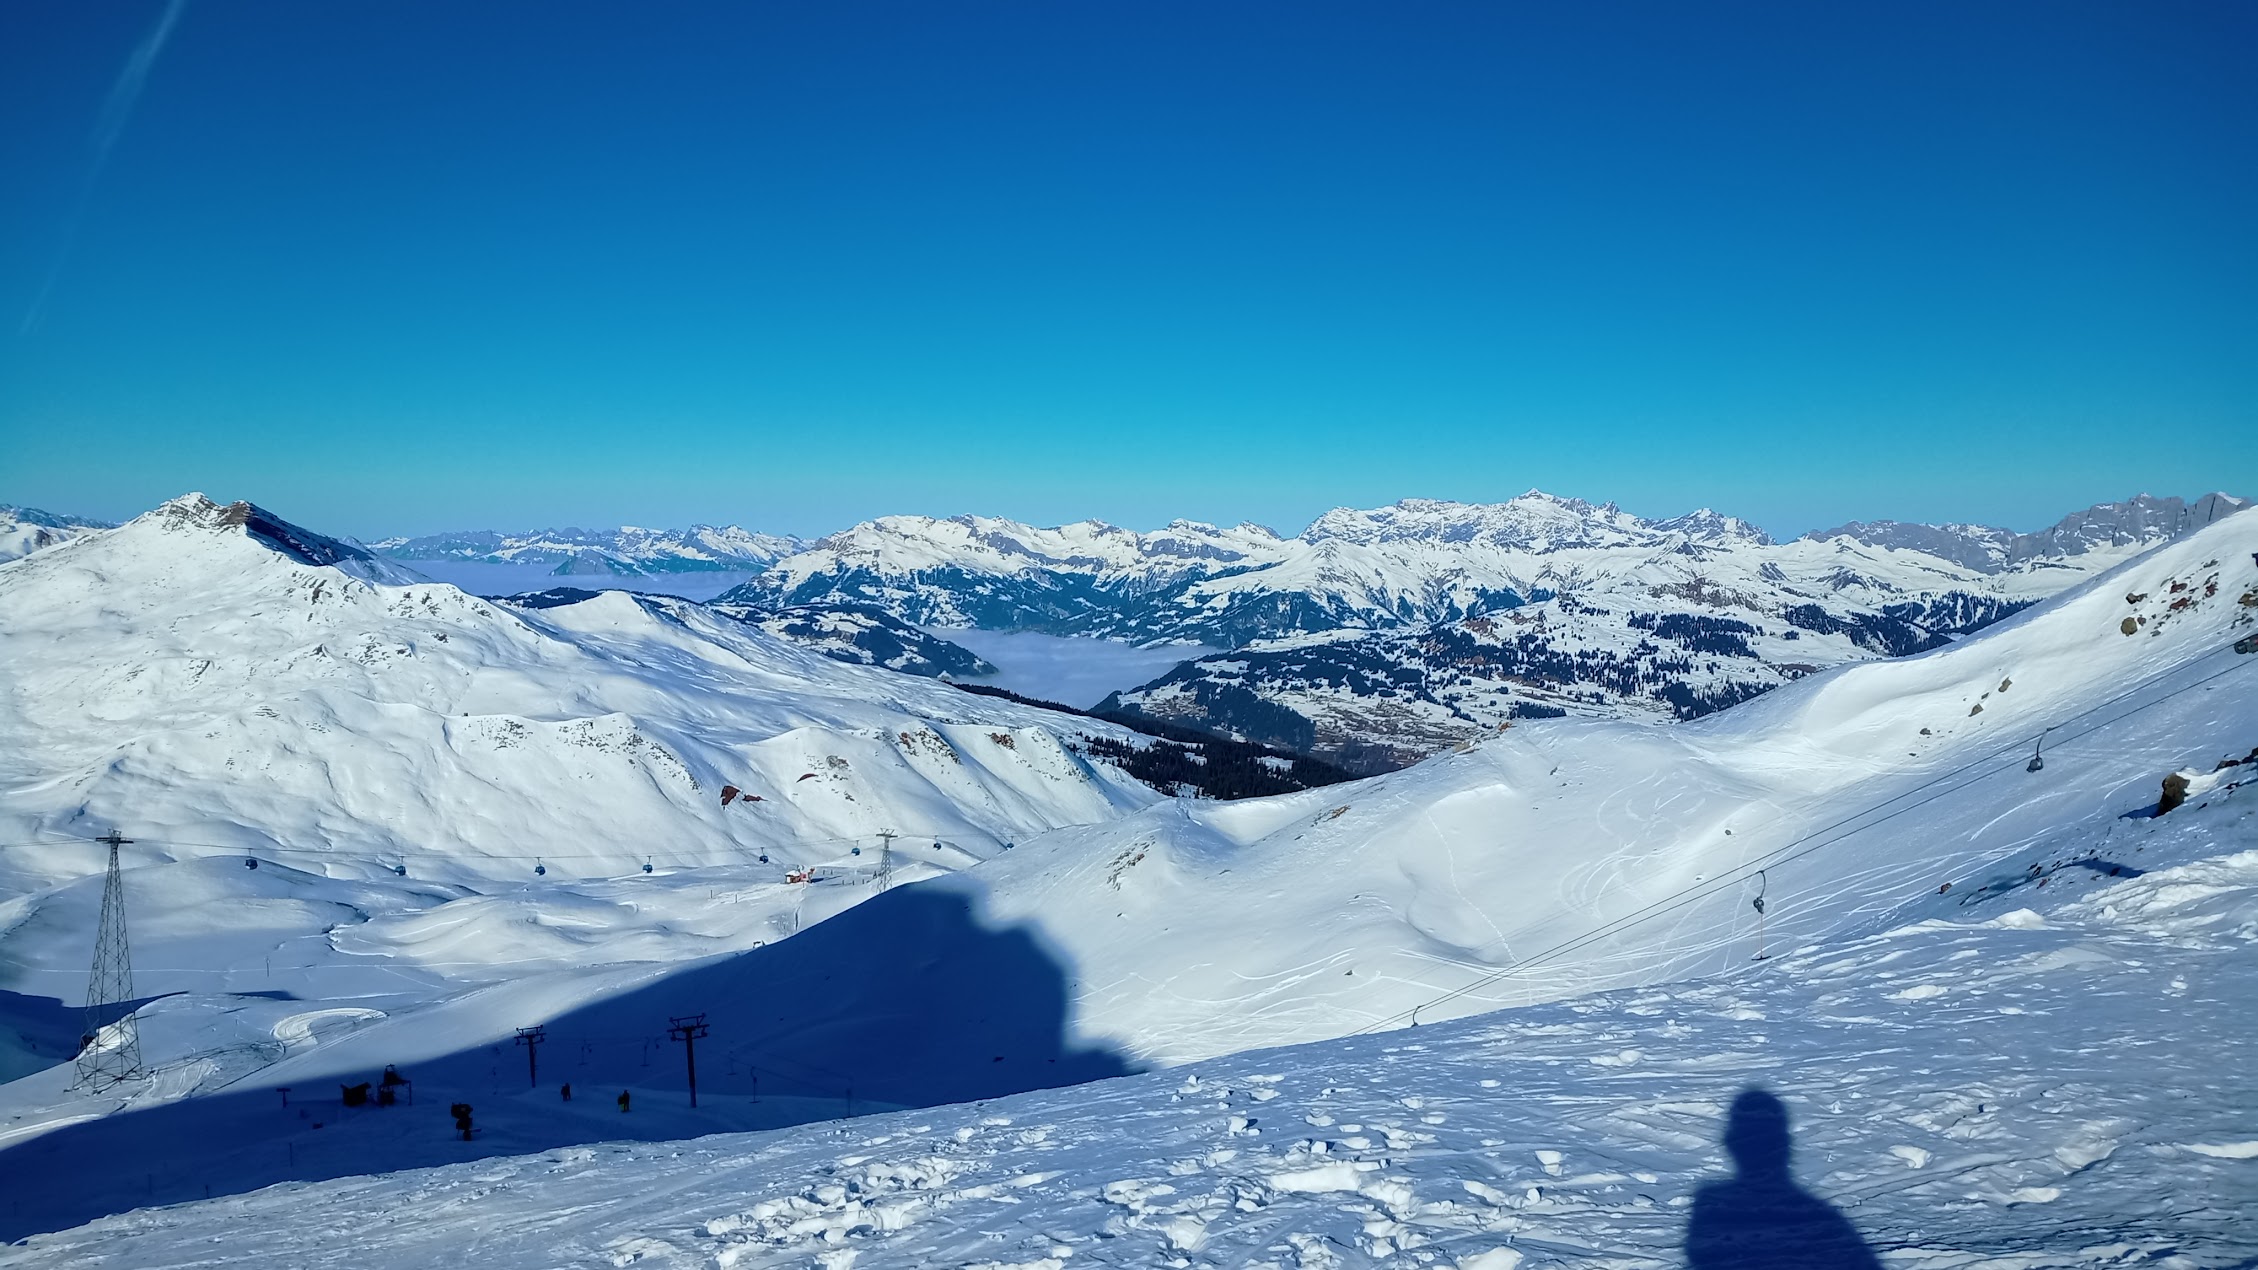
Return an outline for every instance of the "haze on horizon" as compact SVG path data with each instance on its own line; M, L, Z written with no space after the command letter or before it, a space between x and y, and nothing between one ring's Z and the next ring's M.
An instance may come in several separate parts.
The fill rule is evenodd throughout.
M2258 447L2220 444L2258 421L2257 9L2234 5L1620 6L1572 13L1496 6L734 7L215 5L145 0L112 6L20 5L0 52L0 453L0 500L119 520L194 487L362 538L466 529L715 523L810 536L890 512L1157 526L1177 517L1296 530L1327 509L1426 497L1493 503L1534 487L1661 518L1706 505L1786 536L1852 519L1971 521L2031 530L2100 500L2258 490Z

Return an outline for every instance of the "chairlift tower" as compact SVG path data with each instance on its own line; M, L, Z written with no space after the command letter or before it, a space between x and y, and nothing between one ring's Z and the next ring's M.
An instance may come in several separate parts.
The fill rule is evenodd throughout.
M882 841L879 863L876 876L877 888L882 891L890 888L893 873L892 842L898 835L891 831L880 831L878 835Z
M694 1040L706 1037L711 1032L704 1013L687 1016L670 1016L668 1029L671 1037L684 1043L690 1107L694 1109L698 1106L694 1053Z
M88 982L85 1026L76 1063L75 1086L98 1094L144 1075L136 1022L130 1010L108 1023L103 1016L134 1000L119 850L131 842L114 831L96 840L108 846L107 870L98 923L96 943Z

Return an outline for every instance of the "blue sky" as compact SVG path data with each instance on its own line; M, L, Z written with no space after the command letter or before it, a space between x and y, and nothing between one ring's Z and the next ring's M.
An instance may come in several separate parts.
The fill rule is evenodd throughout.
M2029 528L2092 500L2258 484L2258 7L2245 4L754 4L22 2L0 24L0 499L117 518L189 488L254 500L333 533L709 520L808 534L885 512L988 512L1048 523L1091 516L1144 528L1177 516L1296 529L1324 508L1423 496L1490 501L1535 486L1664 515L1707 504L1788 533L1852 518L1969 519Z

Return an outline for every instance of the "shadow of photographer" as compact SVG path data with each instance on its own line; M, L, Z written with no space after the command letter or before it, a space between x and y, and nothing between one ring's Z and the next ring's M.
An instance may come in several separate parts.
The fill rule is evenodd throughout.
M1791 1172L1792 1146L1787 1108L1776 1096L1758 1087L1743 1090L1733 1102L1722 1142L1737 1169L1733 1177L1704 1184L1696 1193L1684 1244L1689 1270L1881 1270L1878 1258L1847 1219L1832 1206L1796 1185Z

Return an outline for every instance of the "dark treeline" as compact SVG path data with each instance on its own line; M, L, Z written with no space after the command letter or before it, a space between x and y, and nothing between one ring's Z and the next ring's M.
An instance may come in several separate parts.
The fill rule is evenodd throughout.
M1028 697L988 685L956 684L963 691L1112 723L1154 739L1145 745L1102 738L1087 738L1077 745L1087 755L1113 763L1148 785L1167 793L1191 792L1221 800L1281 794L1354 779L1350 773L1308 755L1233 739L1131 713L1116 711L1088 711Z

